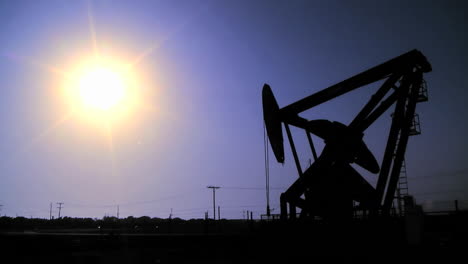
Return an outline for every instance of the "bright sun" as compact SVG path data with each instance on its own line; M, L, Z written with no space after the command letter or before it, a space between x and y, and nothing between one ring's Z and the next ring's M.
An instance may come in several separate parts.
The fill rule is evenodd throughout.
M72 108L74 113L84 117L84 118L100 122L104 119L109 121L121 119L133 111L138 102L137 98L139 98L136 87L139 82L133 70L125 63L119 60L109 58L92 56L92 57L80 61L67 71L67 75L66 82L64 86L68 103Z
M79 80L79 94L82 101L86 106L106 111L122 102L126 94L126 84L124 78L116 72L108 68L99 66L90 69L81 76Z

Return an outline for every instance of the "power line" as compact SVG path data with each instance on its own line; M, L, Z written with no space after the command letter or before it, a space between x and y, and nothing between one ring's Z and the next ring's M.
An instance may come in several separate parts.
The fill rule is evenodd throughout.
M145 205L146 204L160 203L162 201L170 200L178 198L188 195L188 193L180 195L173 195L162 197L158 199L137 201L124 203L104 204L98 204L76 203L71 203L67 202L67 206L73 208L97 208L95 209L104 208L115 208L120 205L129 206ZM266 187L257 187L235 186L221 186L221 188L228 190L236 190L257 191L264 191ZM270 187L269 190L283 190L288 189L285 187ZM179 210L173 210L176 211L181 211ZM204 210L204 208L199 208Z
M265 187L228 187L224 186L221 188L229 190L255 190L264 191L265 189ZM270 190L283 190L287 189L286 187L280 188L282 187L269 187L269 191ZM267 185L269 186L269 184Z
M85 204L71 203L67 203L68 207L74 207L95 208L108 208L115 207L119 205L130 206L141 205L146 204L157 203L166 200L176 199L188 195L188 193L184 194L181 194L168 196L153 200L146 200L130 202L126 203L104 204L98 205L100 204Z

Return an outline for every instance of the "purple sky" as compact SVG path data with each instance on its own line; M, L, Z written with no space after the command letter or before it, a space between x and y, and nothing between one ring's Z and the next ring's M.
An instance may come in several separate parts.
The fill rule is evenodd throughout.
M429 91L429 102L417 106L422 124L422 135L410 138L406 157L410 192L430 210L446 203L436 201L468 200L467 103L467 78L468 40L465 28L467 5L464 1L249 1L13 1L0 3L0 74L2 87L0 100L0 152L3 156L0 162L0 214L45 217L49 216L49 203L64 202L63 216L97 217L116 214L116 205L120 204L120 215L168 217L172 207L174 217L199 218L207 211L212 214L212 194L207 185L221 186L216 198L225 218L242 218L244 209L253 211L256 217L265 212L263 137L261 90L263 83L270 83L280 106L284 106L385 61L415 48L423 52L433 66L433 72L426 75ZM154 46L138 67L153 81L143 88L152 96L144 99L161 113L137 116L133 122L116 133L112 156L102 133L71 119L49 130L62 114L58 97L51 88L58 77L33 61L61 68L73 57L93 49L87 10L92 14L97 44L102 53L120 52L134 58ZM309 119L323 118L348 123L377 88L372 85L302 114ZM287 143L285 166L275 163L271 152L270 169L271 203L275 213L279 212L279 194L298 177ZM368 130L364 140L380 161L390 122L390 111ZM307 164L310 157L306 144L299 145L302 164ZM306 142L300 133L295 133L298 144ZM372 184L376 176L364 175Z

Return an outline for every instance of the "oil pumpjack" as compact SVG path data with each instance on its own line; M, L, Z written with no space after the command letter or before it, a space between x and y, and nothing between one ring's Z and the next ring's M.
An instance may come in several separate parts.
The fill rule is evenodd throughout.
M301 208L300 217L305 218L319 217L333 219L353 217L354 203L358 203L361 211L377 214L389 214L395 195L409 137L413 132L416 103L427 100L427 89L422 75L432 70L431 65L420 51L413 50L406 53L284 107L280 108L269 85L265 84L262 91L263 114L268 138L276 159L280 164L285 162L282 124L284 126L298 172L299 177L280 197L281 219L296 219L296 209ZM317 120L308 120L299 116L300 113L364 86L384 80L380 88L376 91L352 121L348 124L321 119ZM388 137L382 162L379 164L363 140L365 130L395 104ZM320 154L310 166L303 171L301 167L289 125L305 130L312 153L316 154L311 135L312 134L324 140L325 146ZM375 187L370 184L349 164L354 163L373 174L378 174L378 180Z

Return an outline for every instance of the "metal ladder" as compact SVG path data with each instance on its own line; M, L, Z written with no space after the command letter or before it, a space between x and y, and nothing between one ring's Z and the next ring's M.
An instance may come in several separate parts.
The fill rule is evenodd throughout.
M398 211L399 215L401 216L405 215L407 209L407 205L405 203L405 197L409 196L408 180L407 175L406 162L404 158L401 167L400 174L395 197L397 203ZM420 135L421 131L419 115L415 112L411 125L409 135L411 136ZM428 101L428 97L427 86L426 82L423 80L419 89L417 101L419 103ZM397 141L397 145L398 145L400 138L398 137Z

